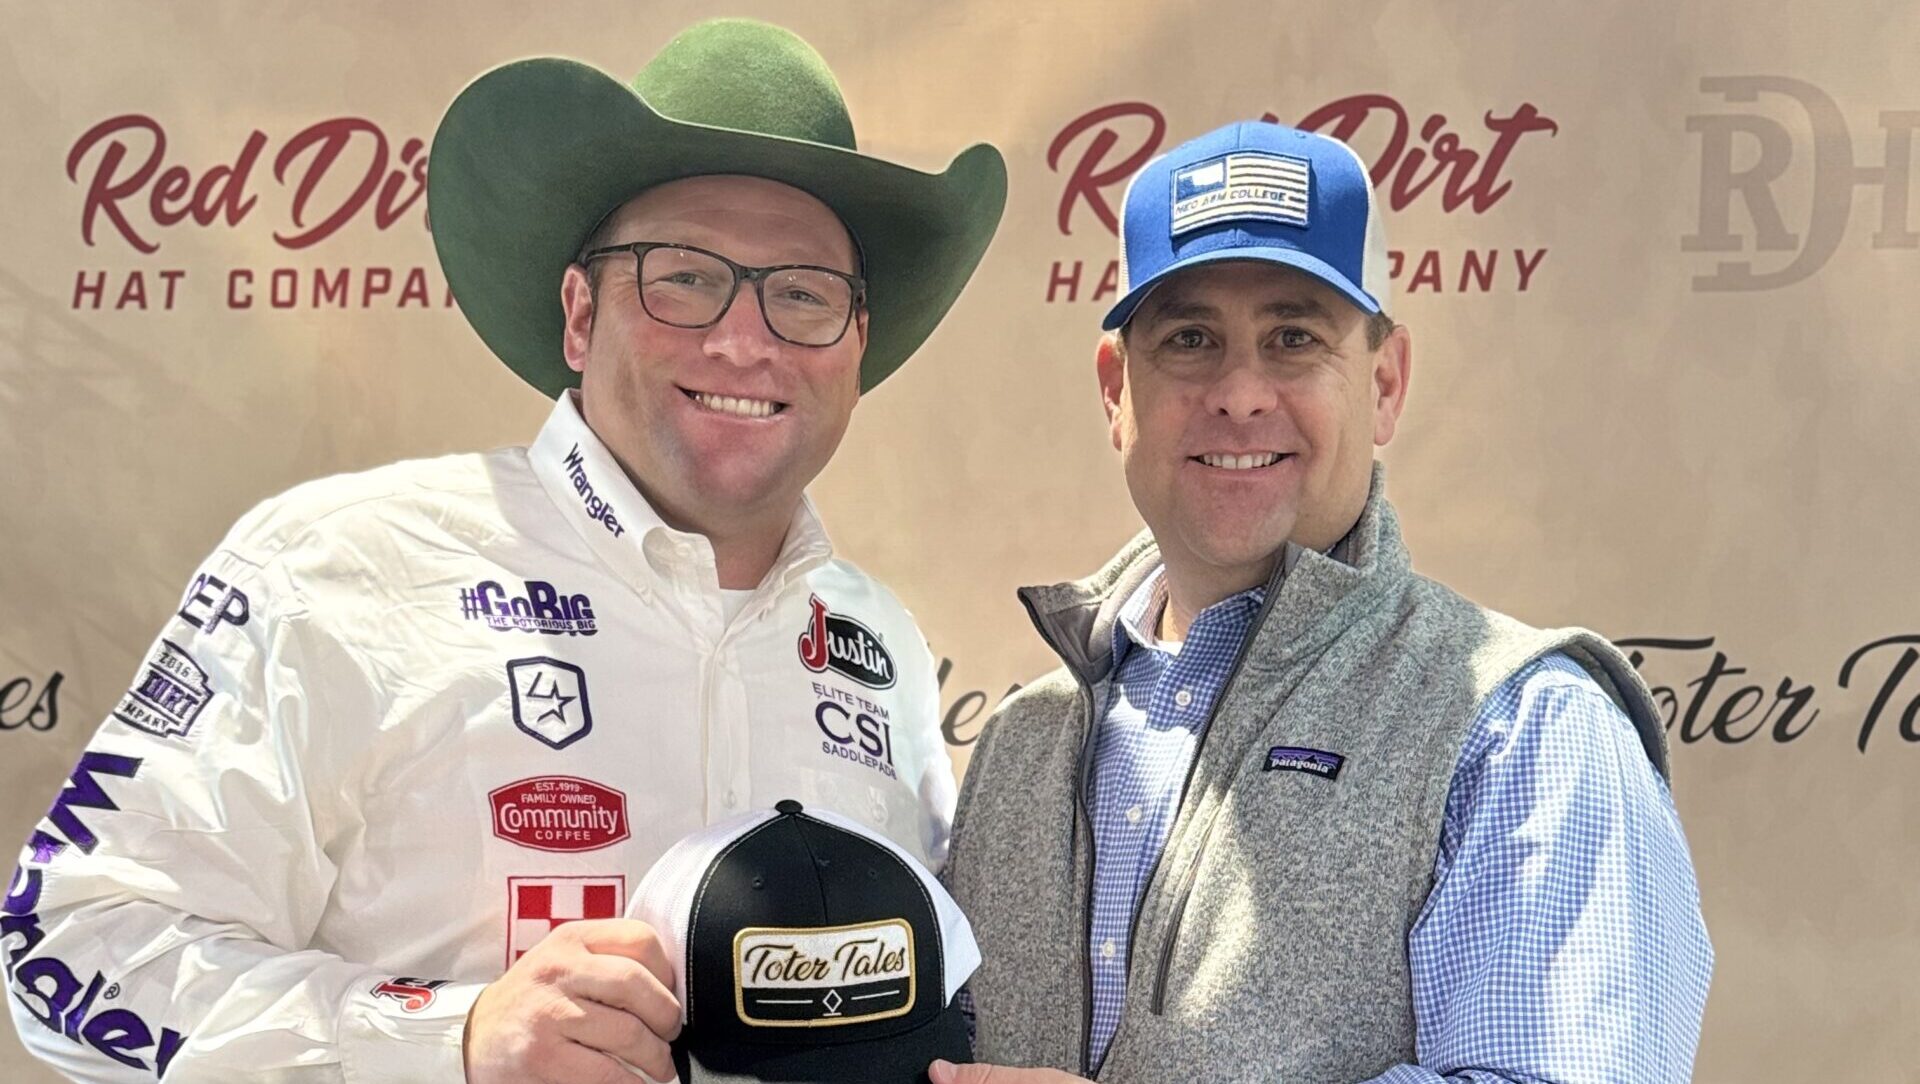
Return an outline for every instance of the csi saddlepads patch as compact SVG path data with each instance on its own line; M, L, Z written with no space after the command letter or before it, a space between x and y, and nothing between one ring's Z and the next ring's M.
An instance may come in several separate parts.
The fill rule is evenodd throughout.
M514 721L520 729L554 749L562 749L584 737L591 731L592 723L585 678L581 667L550 657L541 656L510 660L506 667Z
M591 876L509 877L509 925L506 963L509 967L554 929L571 921L618 918L625 908L625 877L621 875Z
M892 687L897 679L894 662L877 633L853 618L830 612L826 603L816 595L810 597L810 623L798 640L800 659L808 670L817 673L831 670L870 688L883 689Z
M1177 236L1225 221L1252 219L1275 221L1302 227L1308 226L1310 163L1304 159L1269 153L1245 151L1226 154L1175 172L1172 178L1171 236Z
M1263 771L1292 771L1313 774L1331 781L1337 779L1344 762L1344 757L1338 754L1313 749L1294 747L1273 747L1268 751Z
M111 713L112 718L131 727L159 737L186 737L211 695L206 673L185 649L163 639L146 660L140 677Z
M223 623L238 627L247 624L250 616L250 603L245 593L209 573L200 573L192 583L177 615L184 621L210 635Z
M583 778L556 775L523 779L496 789L489 794L494 836L523 847L554 852L584 852L606 847L630 837L624 793Z
M370 992L375 997L398 1001L403 1012L418 1013L429 1007L435 999L437 990L451 984L451 980L433 980L401 976L396 976L374 986Z
M553 635L594 635L597 631L590 599L584 594L565 594L546 581L524 580L524 594L510 596L500 582L488 580L459 591L463 618L481 621L496 631L515 631Z
M823 754L874 769L890 779L897 778L892 752L890 717L885 707L868 699L819 682L812 682L812 692L820 699L814 711L815 724L824 736L820 746Z
M734 937L734 974L736 1013L742 1022L759 1027L810 1027L837 1026L900 1016L912 1010L917 992L912 929L903 918L827 928L746 928Z
M602 497L596 495L594 488L587 475L583 456L577 443L564 458L564 465L590 519L601 524L616 538L624 534L624 527L620 524L612 504Z

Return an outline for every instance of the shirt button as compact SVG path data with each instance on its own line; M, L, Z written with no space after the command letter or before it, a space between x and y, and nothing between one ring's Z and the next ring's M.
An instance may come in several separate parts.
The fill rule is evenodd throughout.
M1110 959L1114 957L1116 950L1115 942L1111 939L1107 939L1101 946L1101 957Z
M1136 805L1126 810L1125 816L1130 823L1136 824L1141 820L1142 812L1140 805Z
M730 789L725 792L724 799L725 807L729 810L733 810L738 808L738 799L737 794L734 790Z
M1190 690L1184 688L1175 693L1174 702L1177 707L1184 709L1188 707L1192 702L1193 696Z

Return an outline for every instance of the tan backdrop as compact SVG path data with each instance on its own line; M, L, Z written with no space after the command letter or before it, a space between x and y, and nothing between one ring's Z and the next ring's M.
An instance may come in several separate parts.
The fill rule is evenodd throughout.
M1724 1L1567 5L1550 17L1528 5L1071 3L1034 7L969 0L936 5L738 4L733 10L785 21L817 45L839 73L867 148L928 168L969 139L990 138L1008 154L1012 191L1006 222L978 278L928 348L866 403L816 494L843 551L897 588L950 666L943 692L959 763L993 701L1049 664L1010 593L1015 584L1083 574L1137 528L1095 402L1090 353L1113 256L1111 221L1127 171L1153 151L1233 118L1266 114L1348 136L1375 167L1396 255L1396 316L1414 329L1417 375L1406 425L1388 453L1393 489L1421 569L1522 618L1646 640L1644 670L1671 708L1677 797L1693 845L1718 958L1697 1080L1920 1082L1920 915L1910 891L1920 850L1920 616L1914 574L1920 260L1920 91L1911 76L1920 20L1912 3L1762 7ZM476 72L519 55L563 52L626 75L706 5L30 4L13 0L0 82L7 164L0 171L0 500L6 527L0 586L0 839L24 839L203 555L242 509L296 481L393 459L526 441L547 404L489 357L448 302L424 223L423 148L445 103ZM0 1028L0 1080L50 1080Z

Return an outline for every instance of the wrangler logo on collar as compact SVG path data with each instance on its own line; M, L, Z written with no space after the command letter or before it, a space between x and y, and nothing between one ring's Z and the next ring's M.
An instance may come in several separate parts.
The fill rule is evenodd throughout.
M587 476L582 453L577 442L563 460L574 488L581 499L590 518L606 527L616 537L623 535L624 531L610 502L596 495L593 487Z
M904 919L825 928L745 928L734 936L735 1011L744 1023L763 1027L818 1027L837 1026L903 1015L913 1008L916 989L912 929Z
M830 669L871 688L882 689L892 687L897 679L894 662L876 633L857 620L830 612L826 604L816 596L810 596L811 616L808 628L800 637L798 643L801 660L808 670L818 673Z

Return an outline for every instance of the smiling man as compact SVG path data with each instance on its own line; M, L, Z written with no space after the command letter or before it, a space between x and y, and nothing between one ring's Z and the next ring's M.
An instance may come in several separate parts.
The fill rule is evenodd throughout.
M1624 656L1590 631L1531 629L1413 573L1373 450L1395 435L1413 364L1409 331L1388 319L1385 247L1365 165L1341 142L1271 124L1243 122L1206 135L1147 165L1127 189L1121 265L1128 280L1095 353L1099 387L1130 492L1148 530L1089 579L1021 592L1037 629L1065 666L1009 698L982 734L963 786L947 880L972 921L984 960L972 983L979 1066L933 1065L932 1084L1041 1084L1083 1076L1116 1082L1248 1080L1353 1084L1680 1082L1688 1080L1712 962L1689 855L1667 788L1665 735L1649 694Z
M667 1079L682 1016L661 934L622 916L638 877L675 841L713 822L792 798L860 821L930 867L943 860L953 798L931 657L911 618L888 591L834 554L804 489L833 455L858 401L918 349L961 292L989 243L1005 201L1005 165L993 147L972 146L934 175L861 155L832 73L798 37L761 23L724 19L675 38L628 85L570 59L528 59L490 71L461 92L435 134L429 192L435 243L461 310L492 352L556 403L532 445L391 466L296 487L245 516L205 565L29 844L0 913L0 940L14 1020L30 1050L79 1080L499 1082Z

